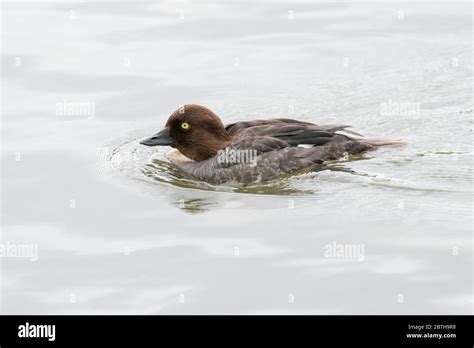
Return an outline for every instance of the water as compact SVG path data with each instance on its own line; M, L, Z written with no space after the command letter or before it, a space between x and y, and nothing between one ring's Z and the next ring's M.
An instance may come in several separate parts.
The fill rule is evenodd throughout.
M126 314L225 313L396 314L472 313L472 3L466 2L307 3L290 1L249 3L211 1L199 2L158 3L150 2L4 2L2 10L2 243L37 245L38 261L13 257L1 258L1 312L5 314L121 313ZM366 135L404 139L408 146L380 150L333 164L326 170L247 187L212 186L185 176L167 163L165 149L141 147L137 142L161 128L172 111L185 103L199 103L212 109L226 123L253 118L290 117L320 123L348 123ZM357 254L327 255L333 246L353 247ZM409 111L395 110L403 103Z

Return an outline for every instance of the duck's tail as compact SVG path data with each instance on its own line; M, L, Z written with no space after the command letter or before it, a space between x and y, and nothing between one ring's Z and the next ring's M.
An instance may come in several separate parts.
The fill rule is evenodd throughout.
M366 138L364 139L360 139L361 142L365 143L374 147L387 146L400 146L408 144L405 141L398 139L375 138Z
M344 135L346 137L352 140L355 140L368 145L372 147L389 146L401 146L407 143L402 140L398 139L376 138L372 138L366 137L356 132L349 128L337 131L336 134Z

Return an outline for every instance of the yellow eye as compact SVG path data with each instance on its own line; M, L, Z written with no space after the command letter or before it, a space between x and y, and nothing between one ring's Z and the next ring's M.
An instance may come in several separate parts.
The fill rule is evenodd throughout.
M185 130L189 129L189 127L190 127L188 123L184 122L181 124L181 128Z

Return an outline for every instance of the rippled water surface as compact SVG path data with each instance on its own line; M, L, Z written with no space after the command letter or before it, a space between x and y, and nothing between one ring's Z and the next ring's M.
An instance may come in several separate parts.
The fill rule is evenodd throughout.
M49 2L3 2L2 7L2 243L38 245L38 259L1 257L1 313L310 313L314 314L421 313L473 313L472 209L472 4L468 2L275 2L211 1L197 2ZM248 186L212 186L182 174L165 159L168 149L139 146L139 140L161 129L170 113L186 102L207 105L227 123L258 118L289 117L319 123L348 123L366 135L404 139L408 144L338 161L319 171ZM327 255L333 245L363 247L362 255ZM60 113L61 106L82 104L90 109ZM396 111L399 104L410 105L415 112Z

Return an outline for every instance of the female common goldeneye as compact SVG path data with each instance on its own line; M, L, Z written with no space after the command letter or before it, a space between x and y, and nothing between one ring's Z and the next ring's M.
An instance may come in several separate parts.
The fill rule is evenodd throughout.
M246 184L254 182L271 180L283 174L305 170L311 170L327 161L336 160L350 154L357 154L386 145L400 145L405 143L398 140L375 139L367 138L351 130L345 125L318 125L306 122L283 118L279 119L259 120L237 122L224 126L219 117L206 107L190 104L177 109L169 118L164 129L139 143L149 146L170 146L176 149L166 155L171 162L184 172L209 183L218 184L233 182Z

